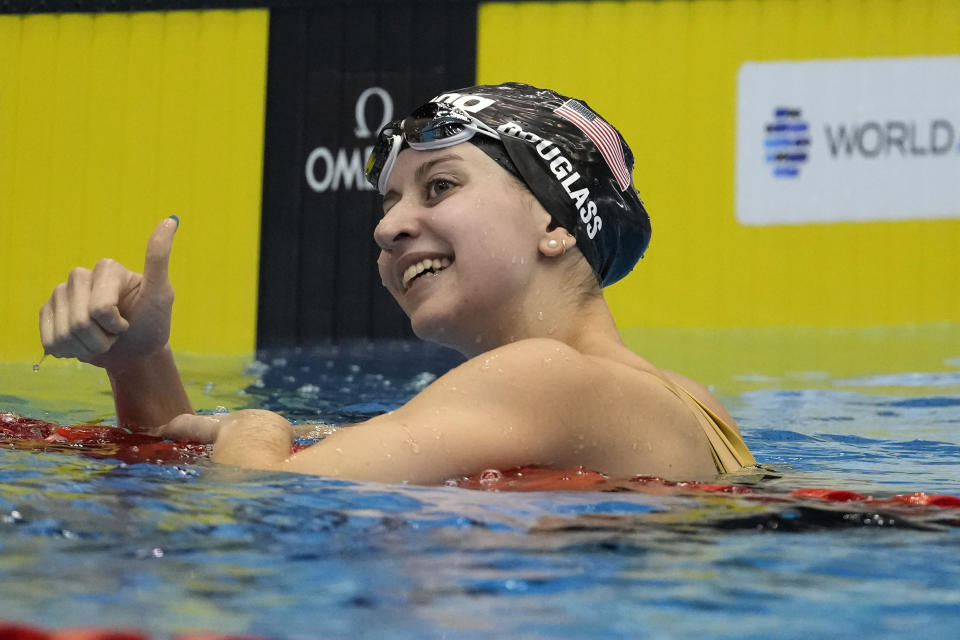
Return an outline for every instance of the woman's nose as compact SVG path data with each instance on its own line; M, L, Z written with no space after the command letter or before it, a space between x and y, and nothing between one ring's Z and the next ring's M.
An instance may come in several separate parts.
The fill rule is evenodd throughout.
M405 203L401 200L393 205L376 226L374 232L374 238L378 246L384 250L389 250L395 247L397 243L406 239L418 237L420 230L420 224L415 207Z

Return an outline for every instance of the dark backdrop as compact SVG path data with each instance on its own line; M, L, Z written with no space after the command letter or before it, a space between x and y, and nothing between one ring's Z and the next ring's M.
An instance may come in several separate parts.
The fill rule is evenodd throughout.
M380 214L379 196L361 180L362 167L377 130L385 117L400 118L423 101L447 89L474 84L476 51L476 4L471 2L402 2L328 3L315 6L278 8L271 10L268 72L258 328L258 348L300 345L352 337L405 337L411 335L407 321L380 283L375 262L378 252L371 236Z

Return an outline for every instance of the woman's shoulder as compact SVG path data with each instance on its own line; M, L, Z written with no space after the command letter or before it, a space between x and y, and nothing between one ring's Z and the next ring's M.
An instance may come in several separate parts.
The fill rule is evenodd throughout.
M507 367L511 371L521 374L529 374L536 373L550 377L579 376L596 367L596 363L572 346L562 341L548 338L529 338L516 341L500 346L471 358L457 368L471 371L478 370L485 373L492 369L502 373Z
M583 465L616 475L634 473L638 468L655 475L702 477L714 469L707 442L691 412L650 369L655 369L648 363L601 349L580 350L562 341L543 337L512 342L475 356L435 381L393 417L411 425L421 418L442 414L447 429L452 423L471 425L463 431L493 437L500 431L485 429L476 432L476 425L509 425L510 440L553 452L549 464ZM474 447L490 447L489 443L473 443Z
M657 366L622 345L582 351L562 341L549 338L530 338L509 343L473 357L458 367L456 373L496 388L505 384L517 390L528 392L540 389L564 392L579 396L589 391L594 398L607 400L609 396L622 398L626 404L642 404L647 398L654 399L671 396L669 385L680 386L730 424L736 424L722 405L704 385L684 375Z
M670 384L680 385L711 409L724 410L706 388L687 377L661 369L625 347L595 348L580 350L562 341L549 338L530 338L509 343L474 357L458 367L455 377L469 377L472 381L502 394L504 385L528 398L535 398L541 393L549 393L569 399L579 408L600 404L615 411L617 405L640 409L649 401L661 406L663 398L676 397L669 389Z
M710 390L703 384L685 375L659 367L622 345L592 357L596 362L603 363L623 377L633 379L641 394L649 393L655 395L659 395L669 391L668 387L673 386L681 387L703 405L721 418L739 432L736 422Z

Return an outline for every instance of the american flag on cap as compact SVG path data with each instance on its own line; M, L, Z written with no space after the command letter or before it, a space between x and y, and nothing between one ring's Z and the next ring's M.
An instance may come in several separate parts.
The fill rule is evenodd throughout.
M597 147L617 180L622 192L629 186L631 178L625 162L619 135L612 127L584 104L574 99L569 99L553 111L572 123L586 135Z

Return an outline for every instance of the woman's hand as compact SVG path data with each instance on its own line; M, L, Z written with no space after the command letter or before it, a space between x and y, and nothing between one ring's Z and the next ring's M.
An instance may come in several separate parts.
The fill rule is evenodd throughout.
M237 412L233 414L199 415L190 413L178 415L168 423L148 430L147 434L179 442L184 442L204 444L211 444L215 442L223 424L243 412Z
M226 414L203 416L188 414L178 416L166 424L150 430L151 434L174 440L209 444L214 442L213 461L220 463L259 469L279 469L282 462L290 457L293 430L289 422L280 415L270 411L249 409Z
M99 261L93 270L78 267L72 270L67 281L58 285L40 311L40 334L45 353L62 358L75 357L84 362L108 369L120 369L165 347L169 339L172 307L174 293L168 277L168 262L179 220L172 216L164 220L154 230L148 242L143 275L135 273L109 258Z

